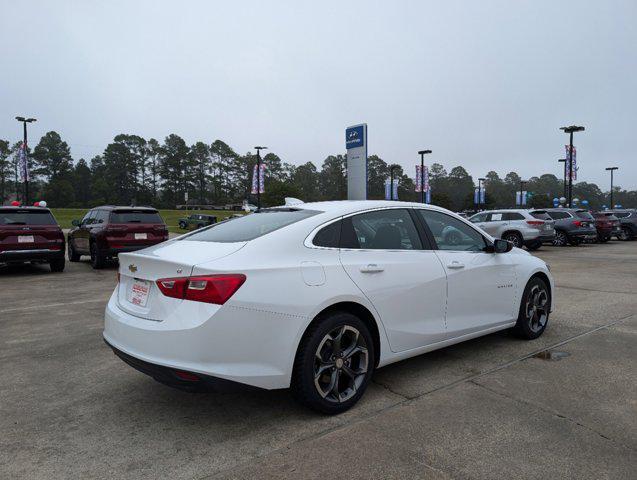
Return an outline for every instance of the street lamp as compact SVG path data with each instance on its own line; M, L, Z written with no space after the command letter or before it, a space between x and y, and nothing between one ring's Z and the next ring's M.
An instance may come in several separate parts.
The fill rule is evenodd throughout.
M568 158L569 162L568 181L568 194L567 199L569 209L572 207L572 190L573 168L573 133L576 132L584 131L586 127L573 125L566 127L560 127L560 129L569 134L569 147Z
M610 208L612 209L614 208L613 197L613 174L615 170L618 170L618 167L608 167L604 170L610 171L611 175L610 192Z
M261 162L260 151L268 148L264 146L256 146L254 147L257 151L257 180L256 184L257 198L257 209L259 210L261 207L260 195L261 185Z
M567 193L567 185L566 180L567 182L566 173L566 164L567 158L562 158L564 159L558 159L558 162L564 163L563 172L563 195L566 199Z
M23 123L23 139L24 159L25 163L23 175L25 192L24 193L25 198L24 204L27 205L29 204L28 166L27 149L27 123L31 123L37 121L35 118L28 118L17 116L14 118L18 121Z
M424 155L426 154L430 154L433 152L430 150L420 150L422 151L418 151L418 153L421 157L421 168L420 172L421 178L420 177L421 193L421 199L422 203L426 203L426 193L424 189Z
M523 197L524 185L528 182L521 180L520 181L520 195L519 200L520 198L519 205L520 206L524 205L523 204Z
M393 189L394 183L394 170L399 168L399 166L397 165L393 165L391 166L390 167L390 199L394 201L394 187Z
M486 181L486 178L478 178L478 199L477 197L478 203L477 201L478 206L477 210L479 210L482 202L482 182Z

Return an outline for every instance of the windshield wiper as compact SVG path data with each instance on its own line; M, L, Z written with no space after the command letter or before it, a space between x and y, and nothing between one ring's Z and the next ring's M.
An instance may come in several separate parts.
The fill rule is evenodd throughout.
M141 220L130 220L126 223L141 223Z
M8 225L26 225L26 222L7 222L9 223L5 223Z

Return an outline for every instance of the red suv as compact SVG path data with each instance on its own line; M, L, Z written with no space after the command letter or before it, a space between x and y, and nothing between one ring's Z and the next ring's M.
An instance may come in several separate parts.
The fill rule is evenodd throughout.
M73 220L73 228L68 235L68 259L74 263L80 260L81 255L90 255L93 268L98 269L103 267L107 260L117 257L119 253L136 251L168 240L168 229L156 209L147 207L129 207L101 206L90 210L81 221Z
M29 262L34 263L49 263L52 272L63 272L65 265L64 253L65 241L63 232L49 209L41 207L12 207L0 207L0 264L9 264Z
M598 242L604 243L610 240L613 236L617 236L621 234L621 228L619 219L611 213L603 212L591 212L595 220L595 226L597 230L598 238Z

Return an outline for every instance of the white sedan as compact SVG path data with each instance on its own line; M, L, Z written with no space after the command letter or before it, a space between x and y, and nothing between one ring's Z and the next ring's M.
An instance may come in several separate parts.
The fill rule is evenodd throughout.
M353 406L362 397L375 369L397 361L511 327L518 335L531 340L543 334L553 303L553 279L546 263L503 240L495 239L456 214L434 206L412 203L377 201L342 201L310 203L268 209L205 228L138 252L120 255L119 282L106 308L104 338L117 355L132 366L163 383L187 390L220 389L239 384L268 389L289 388L301 402L324 413L339 413Z

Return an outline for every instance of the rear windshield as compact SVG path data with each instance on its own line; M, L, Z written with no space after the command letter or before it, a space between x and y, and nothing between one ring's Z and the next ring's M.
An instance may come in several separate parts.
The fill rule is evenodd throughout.
M616 212L615 215L616 217L621 218L625 218L629 217L631 213L629 212Z
M239 218L235 218L218 223L209 228L204 229L184 238L184 240L202 241L226 243L249 241L279 229L320 213L321 212L302 209L265 209Z
M575 212L577 217L582 219L589 220L594 220L594 218L591 214L590 212L582 210Z
M141 223L162 224L164 223L157 211L125 210L116 210L111 213L110 222L115 224L136 223Z
M537 219L546 220L551 220L551 218L546 211L533 211L529 213L532 214L530 215Z
M0 210L0 225L56 225L57 223L52 214L48 211L22 210L8 210L10 211Z

